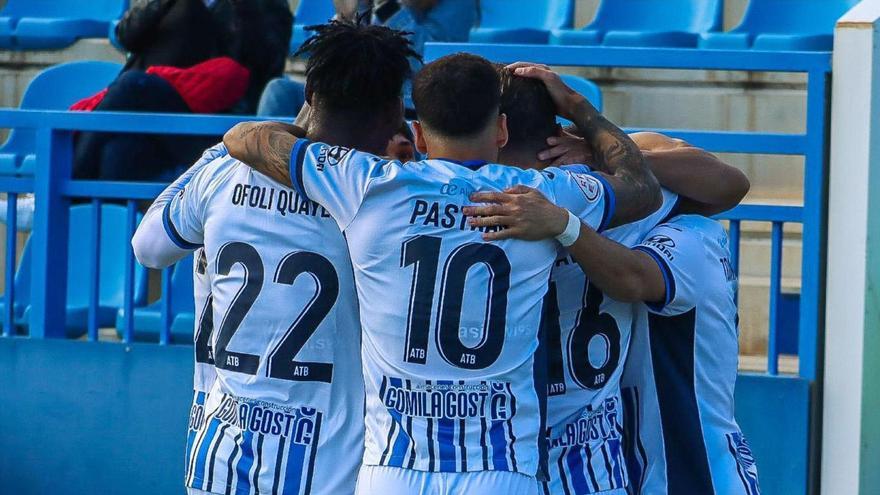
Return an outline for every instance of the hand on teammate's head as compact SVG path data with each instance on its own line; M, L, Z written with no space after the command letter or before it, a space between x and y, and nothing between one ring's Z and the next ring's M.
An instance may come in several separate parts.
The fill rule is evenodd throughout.
M565 131L561 131L559 136L552 136L547 139L547 148L539 153L537 157L540 161L549 162L551 166L558 166L576 164L594 165L595 161L593 151L585 139L574 135Z
M542 64L538 64L527 62L517 62L506 66L517 76L537 79L542 81L546 85L551 96L557 108L557 114L567 119L572 120L577 109L585 104L592 108L591 104L581 95L565 84L561 77L548 66Z

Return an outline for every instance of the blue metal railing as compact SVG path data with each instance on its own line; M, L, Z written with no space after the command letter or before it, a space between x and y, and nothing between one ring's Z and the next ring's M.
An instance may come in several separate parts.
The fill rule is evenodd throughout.
M13 110L0 110L0 127L35 129L37 137L37 165L34 178L0 177L0 191L8 192L7 230L3 336L11 336L16 334L15 291L16 230L16 198L22 193L34 192L35 196L34 226L29 245L31 252L31 287L28 329L31 338L65 337L66 328L67 262L86 262L86 260L68 260L69 210L72 198L89 200L92 207L89 260L94 268L89 274L87 311L85 337L92 342L98 340L100 296L100 274L102 207L109 201L125 203L126 239L130 239L137 225L138 201L152 201L164 188L166 184L72 180L72 135L74 131L103 131L199 135L221 135L234 124L253 117L229 117L97 112L93 113ZM124 258L123 275L125 280L122 308L122 342L134 342L134 326L136 261L129 248ZM171 267L162 273L161 324L158 338L159 344L168 344L170 340L172 290L170 282Z
M803 73L807 75L807 109L806 132L801 134L653 129L714 152L797 155L805 157L804 206L743 205L719 217L730 221L732 267L739 273L741 229L743 221L771 222L770 312L767 373L778 374L779 351L777 343L779 301L781 297L783 229L784 223L803 223L802 283L798 340L799 375L811 381L817 379L820 338L822 331L824 296L824 275L827 188L829 99L831 54L823 52L780 52L596 47L429 43L426 47L426 62L456 52L473 52L497 62L507 63L524 60L558 66L659 69L677 69Z

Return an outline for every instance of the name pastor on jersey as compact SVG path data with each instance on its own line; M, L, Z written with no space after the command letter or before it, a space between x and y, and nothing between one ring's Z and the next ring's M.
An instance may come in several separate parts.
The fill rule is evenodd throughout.
M468 216L461 213L463 206L451 203L443 203L435 201L430 202L422 200L415 200L413 204L411 217L409 223L413 225L417 224L421 226L431 226L439 228L476 231L485 232L495 232L505 229L501 226L481 227L470 226L467 221Z
M389 409L406 416L437 419L456 419L487 418L491 420L508 420L512 414L510 387L508 383L498 382L458 383L428 383L409 386L400 380L386 377L383 381L381 396L383 404Z
M303 215L331 219L330 214L322 207L315 202L302 197L295 191L288 189L269 187L239 183L234 186L232 194L231 201L234 206L246 207L269 211L274 210L284 216L291 214Z

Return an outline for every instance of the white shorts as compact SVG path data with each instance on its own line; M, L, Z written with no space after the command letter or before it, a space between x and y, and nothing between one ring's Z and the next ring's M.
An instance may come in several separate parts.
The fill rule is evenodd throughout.
M465 494L538 495L543 494L541 484L536 479L519 473L500 471L491 471L452 473L438 473L384 466L361 466L355 495L454 495Z

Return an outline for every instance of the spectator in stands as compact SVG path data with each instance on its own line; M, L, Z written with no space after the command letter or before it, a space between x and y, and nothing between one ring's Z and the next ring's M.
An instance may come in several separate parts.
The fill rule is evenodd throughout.
M359 16L370 17L370 23L385 26L408 33L415 49L419 54L423 53L425 43L439 41L451 42L467 40L470 30L476 22L478 13L478 0L334 0L338 17L345 19L353 19ZM287 78L279 78L269 82L263 94L258 110L258 115L280 117L297 115L304 103L304 84ZM411 58L414 73L422 62ZM410 86L408 81L404 90L408 95Z
M96 110L101 111L119 110L152 113L193 113L210 114L228 111L245 95L249 80L249 70L228 57L218 57L185 69L155 65L144 71L129 71L122 74L105 90L74 105L71 109L86 111ZM204 136L83 132L76 137L73 176L78 179L130 180L157 180L173 178L179 169L187 166L197 159L204 149L219 141L220 136Z
M117 37L130 54L123 73L105 91L74 105L74 110L130 111L160 113L226 113L253 114L263 88L268 80L283 74L292 28L292 16L286 0L148 0L131 8L117 26ZM220 136L189 136L99 133L88 132L78 135L75 145L74 177L84 179L130 180L157 180L175 176L178 168L191 164L205 148L218 141Z
M208 7L203 0L150 0L132 6L125 14L116 27L116 36L119 43L129 54L124 70L137 70L144 71L153 66L189 67L207 59L223 55L221 40L222 36L219 24L213 21Z
M118 25L116 31L117 39L130 54L124 70L143 70L156 65L186 68L215 57L228 56L250 70L250 84L245 95L231 110L238 114L254 114L258 101L268 81L283 74L291 35L293 18L286 0L148 0L129 9Z

